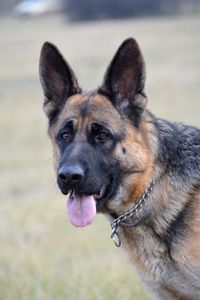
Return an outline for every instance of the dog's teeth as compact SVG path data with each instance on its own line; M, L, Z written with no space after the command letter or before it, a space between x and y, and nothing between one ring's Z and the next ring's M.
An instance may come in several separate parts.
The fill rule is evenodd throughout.
M104 194L106 186L103 186L100 191L100 196L102 196Z

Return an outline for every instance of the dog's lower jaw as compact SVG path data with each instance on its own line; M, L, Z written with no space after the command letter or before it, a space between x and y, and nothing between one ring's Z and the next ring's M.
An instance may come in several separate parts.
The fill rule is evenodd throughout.
M113 212L117 214L122 213L122 204L124 201L126 196L124 194L123 187L120 185L119 184L117 191L114 196L109 199L106 204L106 213L108 214L113 213Z

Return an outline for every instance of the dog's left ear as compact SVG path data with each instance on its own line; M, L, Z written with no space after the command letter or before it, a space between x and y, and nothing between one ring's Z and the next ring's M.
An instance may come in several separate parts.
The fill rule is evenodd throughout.
M108 68L104 77L103 85L99 90L99 92L107 95L111 100L114 106L121 112L126 114L129 118L134 119L137 114L137 119L144 109L147 103L147 99L144 92L145 74L145 69L143 57L139 47L137 43L133 38L129 38L122 43L115 55Z

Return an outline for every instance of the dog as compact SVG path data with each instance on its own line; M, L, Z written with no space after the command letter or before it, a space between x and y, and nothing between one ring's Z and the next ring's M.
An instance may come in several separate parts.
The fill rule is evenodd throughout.
M102 85L96 90L87 92L81 89L71 68L59 51L53 44L46 42L42 47L40 59L40 78L44 94L44 109L49 121L49 134L53 144L54 164L56 170L58 186L64 195L69 194L67 207L69 218L72 224L79 227L89 225L93 220L97 211L106 214L111 225L112 236L117 246L121 246L122 250L126 252L130 264L136 267L142 281L154 299L200 300L200 130L193 127L171 122L155 117L147 108L147 97L144 90L145 84L145 63L140 49L135 39L129 38L122 43L113 58L105 74Z

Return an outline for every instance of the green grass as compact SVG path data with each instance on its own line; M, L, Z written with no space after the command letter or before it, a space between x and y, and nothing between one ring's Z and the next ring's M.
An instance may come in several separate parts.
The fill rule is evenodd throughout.
M133 35L140 44L146 60L148 77L146 90L149 97L149 107L158 116L199 126L200 100L200 18L192 17L177 17L171 18L143 19L87 23L69 24L61 18L53 18L25 20L4 19L0 20L0 47L0 135L1 139L0 154L0 177L1 181L0 198L0 300L51 300L69 299L74 300L123 300L144 300L148 298L140 284L137 276L110 239L110 229L103 216L98 216L90 227L82 229L75 229L68 222L65 210L66 199L59 192L56 186L52 164L51 146L46 133L47 121L42 111L42 93L38 78L38 59L42 43L47 40L54 42L66 56L78 76L81 85L87 88L94 87L100 84L107 65L122 40Z

